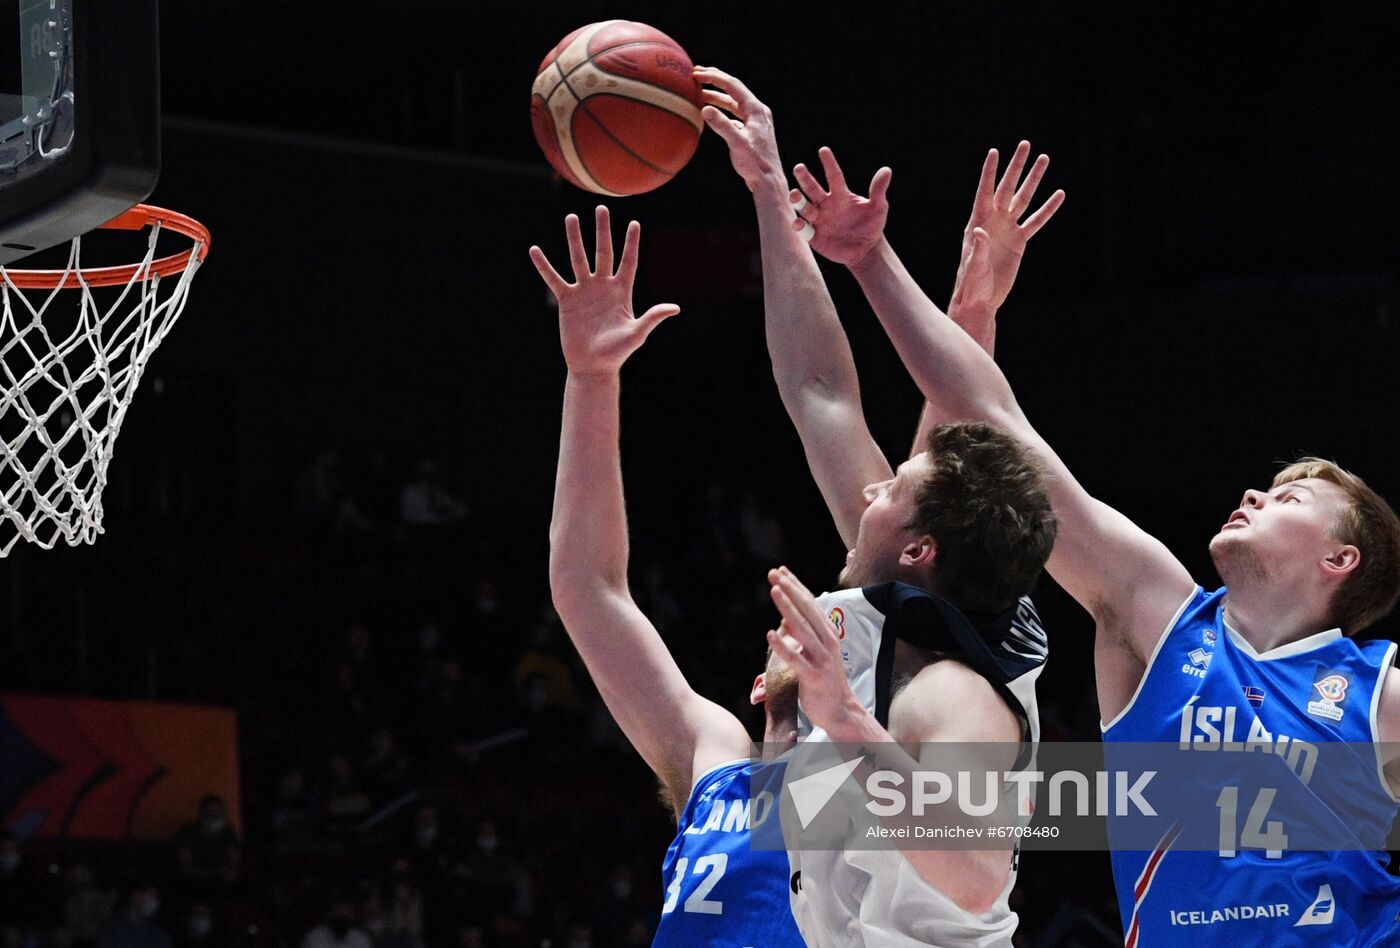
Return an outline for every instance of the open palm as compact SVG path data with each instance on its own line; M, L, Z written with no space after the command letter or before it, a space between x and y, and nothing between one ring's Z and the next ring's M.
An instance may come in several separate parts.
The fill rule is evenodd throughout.
M630 221L617 270L613 269L613 247L608 209L600 204L595 214L596 244L594 269L589 267L577 215L567 215L565 225L575 283L569 283L553 267L538 246L530 247L530 259L559 303L561 344L568 369L575 374L615 373L660 322L680 311L674 304L658 304L639 317L634 316L631 297L637 267L640 224Z
M995 182L999 156L996 149L990 150L982 168L971 216L965 229L958 286L963 282L966 262L971 254L974 231L980 228L985 234L992 286L979 289L979 294L994 310L1004 302L1014 283L1027 242L1047 223L1064 201L1065 193L1059 189L1038 209L1021 223L1021 218L1032 201L1050 160L1044 153L1037 158L1022 182L1021 175L1030 152L1030 144L1023 140L1015 151L1000 182Z
M818 151L828 187L824 187L804 164L797 164L792 171L802 191L793 190L790 195L802 219L794 222L794 228L801 230L806 222L815 229L810 243L814 251L833 261L856 269L870 256L882 238L889 208L886 195L892 174L890 168L882 167L872 179L868 197L863 197L851 191L831 149L824 147Z

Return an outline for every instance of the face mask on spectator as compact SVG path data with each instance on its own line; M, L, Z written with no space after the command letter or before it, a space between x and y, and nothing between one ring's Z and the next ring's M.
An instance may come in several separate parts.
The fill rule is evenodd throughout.
M198 940L202 939L208 935L212 927L212 920L210 916L206 914L195 914L190 917L188 924L188 932L191 937Z
M435 840L437 833L437 828L433 826L425 826L416 829L416 839L420 847L426 848L431 846Z
M614 897L620 900L625 900L630 898L632 893L632 885L630 881L626 879L615 879L612 884L612 890Z
M484 834L478 836L477 843L479 849L483 852L490 853L496 850L498 841L496 836Z
M203 819L203 826L206 832L212 835L220 833L227 825L227 820L223 817L214 816Z
M142 915L148 918L155 916L159 910L160 906L160 900L158 896L154 895L149 895L142 899L139 907Z
M0 872L9 873L13 872L18 867L21 857L18 852L8 852L0 853Z

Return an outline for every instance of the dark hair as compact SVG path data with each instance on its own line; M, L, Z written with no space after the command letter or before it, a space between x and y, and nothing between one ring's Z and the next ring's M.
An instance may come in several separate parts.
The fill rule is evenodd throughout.
M1006 610L1033 588L1053 547L1057 526L1041 466L1019 441L992 425L978 422L958 422L935 426L927 443L932 471L916 491L916 510L911 527L932 537L938 545L931 589L968 613L993 614Z

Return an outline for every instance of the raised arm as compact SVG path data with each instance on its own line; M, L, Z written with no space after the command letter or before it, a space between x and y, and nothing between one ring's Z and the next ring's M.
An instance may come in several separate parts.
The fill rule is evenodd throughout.
M1098 655L1102 672L1106 662L1118 663L1106 690L1103 674L1100 678L1101 713L1109 720L1130 697L1145 663L1169 619L1194 586L1188 573L1164 546L1113 509L1091 497L1028 422L1002 373L987 353L939 310L917 285L883 237L851 269L906 366L939 418L985 420L1015 435L1033 449L1047 469L1052 502L1060 523L1056 546L1047 566L1057 581L1097 619L1100 631ZM973 232L967 268L990 266L990 238L980 226ZM824 224L821 205L804 211L820 236Z
M803 237L792 228L794 218L787 183L778 154L771 111L738 80L717 69L697 66L695 77L712 87L703 91L705 121L727 144L733 166L754 196L760 237L766 333L772 367L782 401L801 438L809 466L845 544L854 546L860 518L865 508L864 487L892 477L890 465L874 441L864 419L855 366L850 347L815 258Z
M678 810L683 807L694 777L715 764L749 756L749 737L735 716L692 691L657 631L634 603L627 584L628 542L619 450L620 367L661 321L679 311L675 305L661 304L634 318L630 296L638 258L639 224L631 222L615 274L608 210L600 205L596 215L596 270L590 272L577 216L569 215L565 223L575 283L560 277L537 246L529 248L532 261L559 303L560 337L567 366L560 449L550 541L550 581L554 605L608 707L630 741L661 780Z
M1041 207L1022 221L1048 166L1050 157L1041 153L1031 165L1023 182L1020 177L1030 153L1030 143L1023 140L1017 147L1000 182L995 181L999 157L996 149L990 149L982 167L970 217L964 230L962 249L948 316L979 344L989 356L994 355L997 313L1014 284L1028 241L1049 221L1064 202L1064 190L1056 190ZM926 401L911 448L911 456L925 450L929 431L941 421ZM986 266L968 273L973 234L981 227L989 238Z

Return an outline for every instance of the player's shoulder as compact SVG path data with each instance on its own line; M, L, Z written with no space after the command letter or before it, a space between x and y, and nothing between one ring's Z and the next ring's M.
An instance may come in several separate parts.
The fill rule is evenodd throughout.
M945 657L926 666L917 673L900 693L891 711L891 724L897 739L991 741L1018 741L1020 737L1020 722L990 681L971 666L956 658Z
M986 677L961 659L952 657L944 657L922 668L913 678L907 687L926 698L940 697L939 705L946 703L954 706L963 701L1000 700L996 691Z
M1400 669L1392 664L1382 672L1379 682L1379 693L1376 706L1376 724L1379 740L1387 743L1400 742ZM1400 752L1400 746L1391 749L1393 753Z

